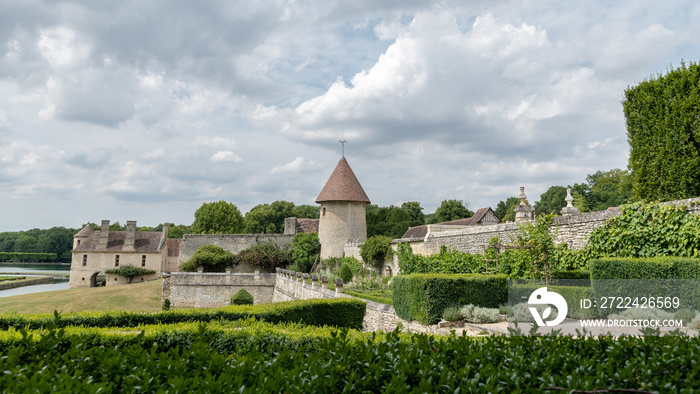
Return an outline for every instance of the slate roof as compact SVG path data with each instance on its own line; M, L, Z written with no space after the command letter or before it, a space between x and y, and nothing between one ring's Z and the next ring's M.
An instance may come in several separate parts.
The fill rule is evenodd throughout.
M459 219L445 222L435 223L436 225L473 226L480 223L489 211L492 211L490 207L486 207L477 210L473 216L469 218ZM428 225L409 227L400 239L422 239L426 236L428 229ZM498 216L494 212L494 216Z
M80 243L74 250L80 252L94 252L99 251L118 252L122 252L126 235L126 231L110 231L108 236L107 249L103 250L98 249L101 231L94 231L86 240ZM139 253L160 253L159 246L162 235L162 232L141 232L137 231L135 234L134 252Z
M349 201L370 203L370 201L349 165L346 159L342 157L319 195L316 200L316 203L331 201Z

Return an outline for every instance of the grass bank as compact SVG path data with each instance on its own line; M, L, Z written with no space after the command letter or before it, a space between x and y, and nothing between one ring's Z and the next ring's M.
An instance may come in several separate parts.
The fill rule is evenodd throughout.
M61 313L72 312L107 311L161 311L161 303L162 279L151 281L120 286L89 288L80 288L54 291L0 298L0 313L34 313L38 314L53 313L54 309Z

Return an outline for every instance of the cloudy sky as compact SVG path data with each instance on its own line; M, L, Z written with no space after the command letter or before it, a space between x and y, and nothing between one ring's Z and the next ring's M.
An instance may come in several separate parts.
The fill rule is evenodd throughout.
M524 188L532 202L550 186L581 183L590 172L627 167L628 148L621 102L625 88L686 61L697 61L700 53L700 3L693 1L455 1L435 2L396 0L312 1L61 1L7 0L0 2L0 232L57 226L77 227L86 222L137 220L141 226L166 222L191 224L194 212L203 202L230 200L244 213L257 204L285 200L300 204L312 204L340 157L340 139L347 139L346 157L373 203L387 205L418 200L429 214L445 199L463 199L473 209L494 205Z

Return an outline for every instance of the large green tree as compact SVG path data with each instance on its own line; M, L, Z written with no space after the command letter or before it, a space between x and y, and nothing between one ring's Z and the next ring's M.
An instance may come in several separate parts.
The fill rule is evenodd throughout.
M678 69L671 69L664 75L658 75L627 89L622 103L626 121L628 141L630 148L629 167L632 172L635 190L638 196L645 200L668 200L688 198L700 196L700 65L691 62L688 66L683 61Z
M513 221L515 217L514 209L519 203L518 197L512 196L503 201L502 200L498 203L494 212L499 218L503 222L509 221Z
M233 234L242 233L245 229L245 224L244 219L239 210L234 204L222 200L217 202L205 203L194 212L195 219L191 227L193 233L202 234Z
M420 202L413 201L404 202L401 206L401 209L405 210L409 216L412 223L411 226L417 226L425 224L425 214L422 212L423 208L420 204Z
M566 202L565 199L567 194L565 186L552 186L540 196L540 201L535 202L536 214L560 214L562 208L566 206Z
M285 201L276 201L270 204L260 204L252 208L245 216L246 228L246 232L252 234L268 233L267 234L283 233L284 229L284 222L285 218L294 216L295 212L294 210L295 206L293 203Z
M467 204L460 200L452 199L442 201L441 205L436 209L435 214L431 219L432 223L438 223L460 219L468 218L474 215L474 212L469 210Z

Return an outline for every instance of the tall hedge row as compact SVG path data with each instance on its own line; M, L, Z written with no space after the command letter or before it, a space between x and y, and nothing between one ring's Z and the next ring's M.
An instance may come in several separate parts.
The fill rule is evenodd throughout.
M596 297L629 297L633 299L652 298L663 301L669 298L679 297L682 308L700 309L700 259L673 257L656 257L654 258L608 258L598 259L590 261L591 277L591 285ZM664 309L678 309L665 307Z
M58 258L56 253L40 253L18 252L0 252L0 261L25 262L35 262L54 261Z
M700 107L700 65L693 63L689 65L682 63L679 68L670 70L667 74L648 79L626 90L623 105L630 151L629 164L634 180L634 187L638 196L645 200L658 200L665 201L696 197L700 194Z
M166 324L192 322L229 321L250 318L272 323L300 322L308 325L344 327L358 329L362 328L366 305L364 301L354 299L343 298L339 299L316 299L284 302L268 304L228 306L216 309L201 309L173 310L154 313L120 312L76 313L59 316L55 315L5 314L0 315L0 329L17 328L29 328L36 329L54 325L61 327L75 326L94 327L132 327L149 324Z
M407 320L415 320L425 324L435 324L439 322L446 308L471 304L477 306L495 308L508 302L507 276L503 275L460 274L414 274L394 277L393 288L393 305L397 315Z

